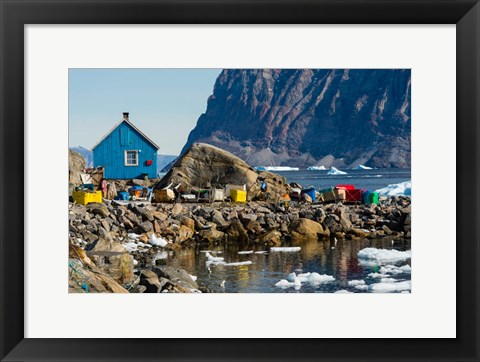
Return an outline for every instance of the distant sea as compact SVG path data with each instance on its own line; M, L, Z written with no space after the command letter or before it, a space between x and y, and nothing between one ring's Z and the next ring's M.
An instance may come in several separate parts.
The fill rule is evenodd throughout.
M288 183L295 182L305 187L313 186L318 189L322 189L335 186L338 184L353 184L356 188L365 189L373 191L387 186L390 184L395 184L406 181L411 180L411 169L372 169L370 170L341 170L348 173L345 175L328 175L328 170L322 171L311 171L307 170L291 171L279 171L273 172L285 177Z

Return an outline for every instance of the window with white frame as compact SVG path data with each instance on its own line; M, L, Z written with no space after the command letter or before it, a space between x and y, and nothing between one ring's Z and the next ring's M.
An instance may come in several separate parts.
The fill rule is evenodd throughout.
M126 150L124 154L125 166L138 166L138 151L136 150Z

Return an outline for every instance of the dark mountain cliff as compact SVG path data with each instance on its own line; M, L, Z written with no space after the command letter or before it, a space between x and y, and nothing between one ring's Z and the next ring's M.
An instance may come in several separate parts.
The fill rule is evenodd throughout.
M216 81L213 93L209 98L206 112L199 117L196 127L191 131L182 153L194 142L203 142L217 146L233 153L253 166L296 166L303 167L315 165L346 167L354 167L360 164L377 167L410 167L411 120L410 115L411 82L410 70L347 70L303 69L299 70L261 69L245 70L223 70Z

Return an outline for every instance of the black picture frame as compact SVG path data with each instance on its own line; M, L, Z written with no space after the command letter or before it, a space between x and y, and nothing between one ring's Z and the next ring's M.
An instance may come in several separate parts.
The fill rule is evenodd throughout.
M72 1L0 0L1 22L1 111L0 134L1 138L0 229L1 286L0 321L1 325L0 356L2 361L128 361L132 360L231 361L288 361L293 360L354 361L479 361L479 355L479 176L479 130L480 6L477 0L411 0L407 1L369 0L334 0L224 1L206 0L188 1L124 0ZM169 339L28 339L24 338L24 184L24 127L24 24L156 24L220 24L456 24L457 55L457 108L456 133L457 187L468 192L459 192L456 197L457 317L457 339L447 339Z

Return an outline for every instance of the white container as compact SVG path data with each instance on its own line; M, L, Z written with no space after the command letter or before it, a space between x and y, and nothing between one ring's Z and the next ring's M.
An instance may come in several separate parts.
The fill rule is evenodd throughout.
M210 192L210 201L224 201L225 195L224 190L222 189L211 189Z

